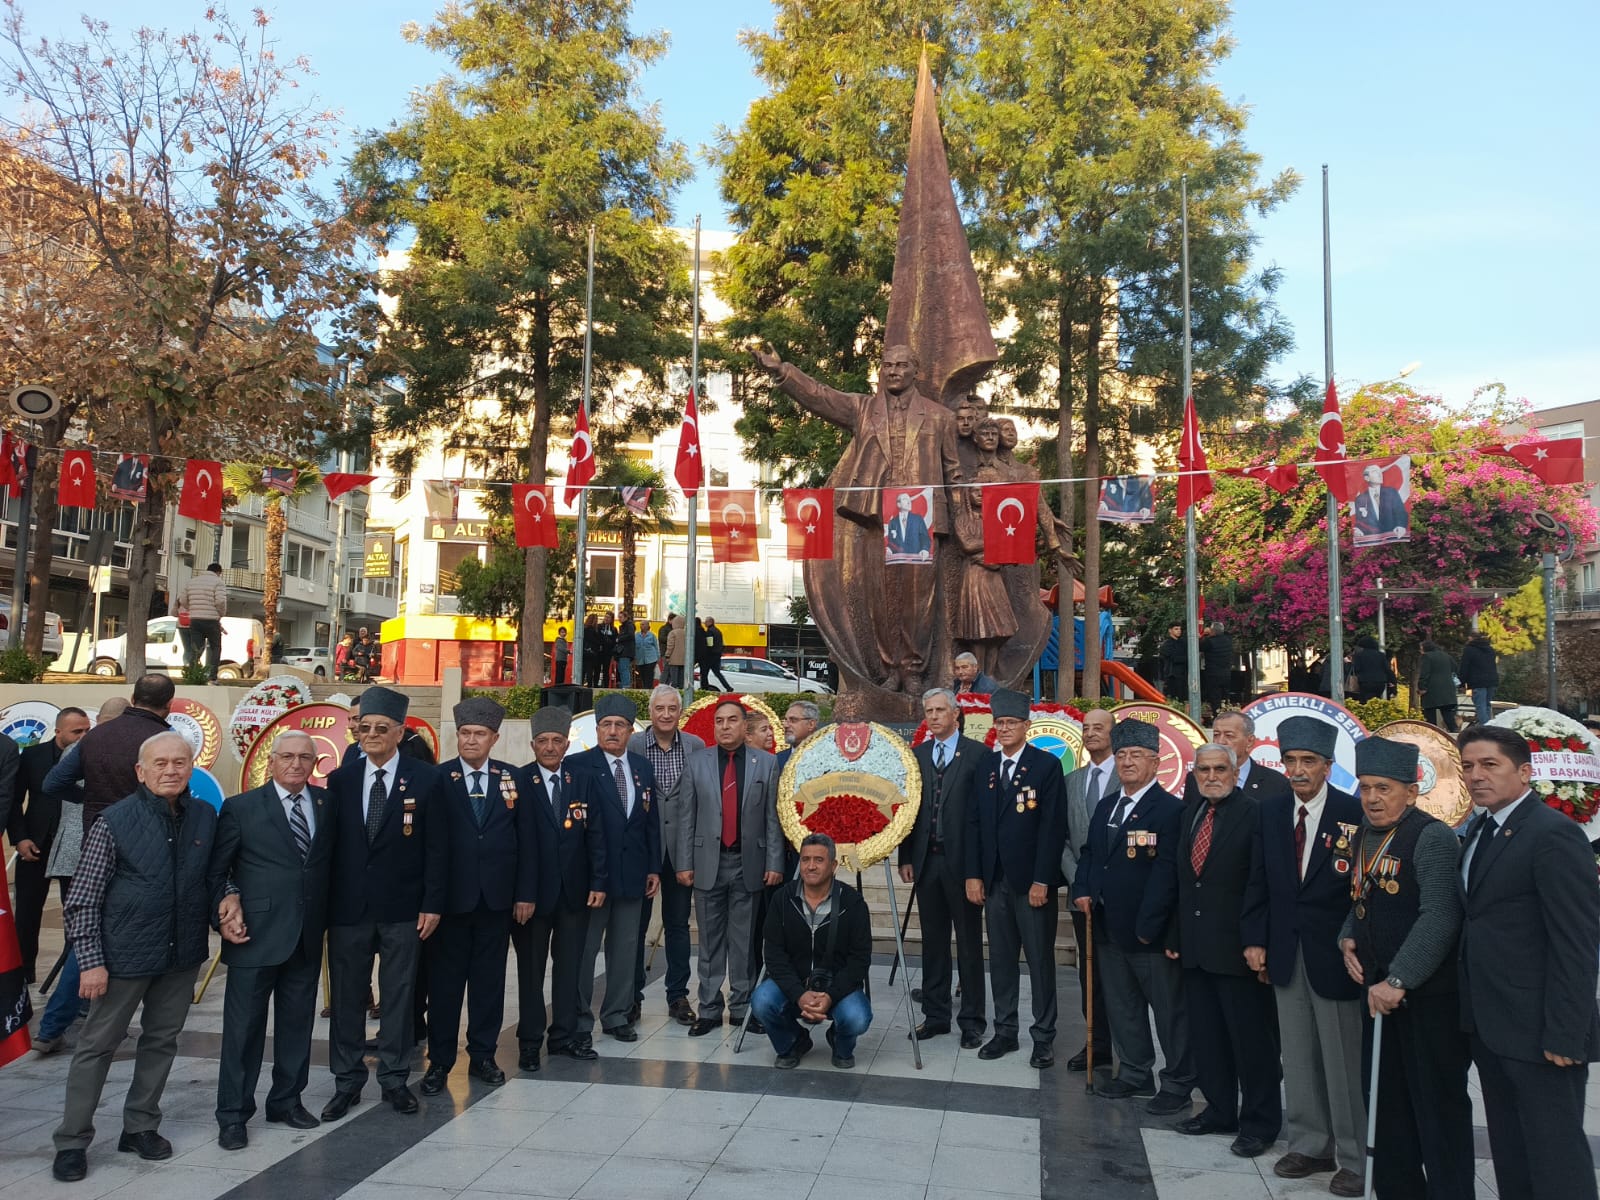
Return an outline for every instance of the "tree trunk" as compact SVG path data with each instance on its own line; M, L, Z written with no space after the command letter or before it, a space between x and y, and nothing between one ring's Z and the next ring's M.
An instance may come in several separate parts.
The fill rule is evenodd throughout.
M278 609L281 601L283 548L287 522L282 494L275 493L265 498L266 520L266 559L263 586L263 640L257 656L257 671L263 678L271 673L271 654L278 627Z
M625 519L620 533L623 558L623 592L624 608L623 619L632 619L634 610L634 599L636 588L637 546L637 524L630 515Z
M1084 411L1085 453L1083 469L1085 477L1085 530L1083 550L1084 624L1084 658L1082 696L1091 699L1100 696L1101 654L1098 619L1100 534L1098 516L1099 477L1101 470L1099 436L1101 368L1100 360L1105 288L1102 280L1089 280L1089 313L1085 365L1086 402ZM1061 645L1067 642L1065 622Z
M1075 666L1066 649L1072 629L1074 584L1076 576L1072 563L1076 550L1073 522L1076 504L1073 484L1063 482L1058 488L1058 500L1062 525L1060 532L1060 552L1056 561L1058 632L1057 697L1064 697L1073 691L1071 683ZM1057 386L1058 422L1057 475L1064 480L1072 480L1074 473L1072 448L1073 428L1073 383L1072 298L1069 288L1064 285L1058 298Z
M42 659L45 618L49 605L49 588L53 564L53 535L59 510L57 492L61 454L53 453L42 457L35 471L31 522L32 528L27 567L28 599L22 646L30 656ZM56 420L44 425L41 435L48 445L59 444L62 430ZM13 619L21 619L22 606L20 597L13 597Z
M517 683L527 686L539 686L545 682L545 646L543 632L546 615L545 599L548 550L542 546L525 552L524 601L518 633ZM540 302L535 309L534 322L543 349L533 364L534 400L534 420L526 456L529 479L538 486L547 480L547 445L551 426L550 397L550 315L548 303ZM573 662L573 675L576 679L577 663Z
M129 583L125 675L130 682L145 673L145 631L160 569L166 502L166 477L153 472L149 473L146 499L136 510L128 572Z

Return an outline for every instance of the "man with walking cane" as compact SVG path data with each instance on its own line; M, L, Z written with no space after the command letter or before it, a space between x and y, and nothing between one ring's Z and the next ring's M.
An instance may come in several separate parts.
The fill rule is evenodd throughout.
M1087 762L1065 776L1067 836L1060 861L1069 899L1088 837L1091 816L1108 793L1115 793L1119 786L1111 746L1111 735L1115 720L1109 710L1092 710L1084 716L1082 735ZM1088 1071L1090 1091L1094 1090L1096 1063L1103 1076L1098 1082L1110 1082L1112 1065L1112 1045L1105 1014L1104 984L1092 975L1092 912L1074 906L1070 909L1078 951L1078 968L1083 1010L1087 1024L1085 1048L1067 1061L1068 1071ZM1092 1013L1097 1008L1103 1017L1097 1030Z
M1369 1155L1366 1195L1391 1200L1420 1197L1438 1200L1474 1195L1472 1108L1468 1090L1469 1043L1461 1030L1456 958L1462 915L1457 879L1457 839L1447 826L1416 807L1418 750L1415 745L1371 736L1357 744L1357 769L1364 820L1354 842L1347 869L1353 906L1339 939L1347 972L1364 990L1367 1016L1363 1048L1368 1067Z

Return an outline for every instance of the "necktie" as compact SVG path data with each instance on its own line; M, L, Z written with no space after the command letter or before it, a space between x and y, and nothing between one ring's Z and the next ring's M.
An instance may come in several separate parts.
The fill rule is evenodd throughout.
M553 773L548 776L547 789L553 813L558 821L562 819L561 815L562 811L561 786L559 773Z
M291 807L290 818L291 831L297 850L303 861L308 857L311 839L309 824L302 805L303 797L299 793L290 798Z
M1120 828L1127 820L1135 803L1132 797L1124 795L1120 799L1118 806L1113 814L1110 824L1113 829Z
M1298 812L1298 820L1294 833L1294 840L1296 857L1297 875L1303 882L1305 857L1304 853L1307 837L1307 829L1306 824L1309 813L1308 807L1304 804L1300 804Z
M1468 892L1473 891L1479 883L1489 850L1498 831L1498 824L1494 816L1486 816L1479 830L1471 862L1468 871Z
M483 783L483 772L475 769L471 774L471 783L469 789L469 797L476 822L480 828L484 825L487 814L487 801Z
M1091 768L1085 797L1089 812L1091 813L1100 800L1102 788L1101 779L1101 769L1098 765Z
M1191 865L1196 878L1201 875L1211 845L1215 823L1216 805L1208 803L1206 812L1195 834L1191 851Z
M1015 762L1011 760L1004 760L1002 772L1002 785L1004 789L1010 789L1012 782Z
M936 742L933 751L933 764L936 770L943 771L945 764L945 752L943 742Z
M614 763L613 778L619 800L622 805L625 815L631 816L631 808L628 802L628 788L623 769L622 761L619 757Z
M383 822L387 796L387 791L384 780L387 768L377 767L369 793L366 829L369 842L374 839Z
M721 785L722 823L721 844L726 849L731 849L738 840L738 807L737 776L732 755L728 755L725 762Z

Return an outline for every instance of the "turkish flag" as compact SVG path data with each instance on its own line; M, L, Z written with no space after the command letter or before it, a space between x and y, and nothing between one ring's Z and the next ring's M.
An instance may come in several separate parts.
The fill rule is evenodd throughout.
M1317 472L1324 480L1333 496L1341 503L1349 503L1359 489L1359 473L1353 478L1347 462L1344 431L1340 406L1334 381L1330 380L1327 387L1314 461Z
M1513 458L1548 485L1580 483L1584 481L1584 463L1583 438L1576 437L1543 442L1522 442L1508 446L1500 444L1482 447L1480 453Z
M220 462L207 460L187 460L178 505L178 514L206 524L219 524L222 519L223 503L222 466Z
M1297 486L1299 481L1299 473L1297 464L1291 463L1284 464L1271 463L1263 465L1245 468L1223 468L1225 474L1252 479L1265 484L1280 494L1286 494Z
M551 487L518 482L512 486L512 511L516 544L520 548L555 548L557 544L557 531Z
M1036 534L1040 486L1035 480L1008 484L986 484L981 487L984 563L992 565L1029 565L1036 561Z
M96 505L96 482L93 455L89 450L80 449L64 451L62 458L58 483L58 504L62 507L94 509Z
M680 435L674 472L674 477L686 497L696 495L704 479L703 460L695 392L692 386L688 394L686 408Z
M815 559L831 559L833 555L834 496L831 488L814 489L789 489L784 492L784 515L788 536L788 559L796 561Z
M711 515L711 530L714 562L727 563L758 561L756 493L752 490L731 490L727 491L708 492Z
M570 452L566 478L565 501L569 506L576 503L584 487L595 477L596 468L587 415L580 406L577 416L575 432Z
M322 479L330 499L336 499L353 490L369 485L376 480L377 476L372 474L337 472L331 472L323 475Z
M1200 435L1194 402L1191 394L1186 398L1182 436L1178 458L1180 470L1177 495L1177 514L1181 519L1194 504L1212 493L1213 487Z
M0 1067L17 1059L30 1051L31 1043L28 1025L32 1015L30 991L24 980L23 966L15 922L9 903L10 892L7 883L4 859L0 856Z

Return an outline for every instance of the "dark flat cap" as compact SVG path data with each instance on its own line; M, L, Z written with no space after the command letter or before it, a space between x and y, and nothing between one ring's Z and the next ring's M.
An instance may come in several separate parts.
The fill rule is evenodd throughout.
M1030 714L1031 698L1026 694L1014 690L1001 688L995 691L990 698L990 710L993 718L1010 718L1027 720Z
M486 697L468 697L453 707L453 717L457 728L468 725L485 727L495 731L499 730L505 717L505 709L493 700Z
M409 698L404 694L385 687L375 686L364 690L358 700L358 715L362 717L374 716L387 718L397 723L403 723L409 707Z
M1356 744L1356 773L1358 777L1369 775L1385 777L1407 784L1419 783L1419 747L1412 743L1396 741L1376 736L1369 736Z
M620 716L631 723L637 721L638 707L635 701L622 693L608 693L597 698L594 709L596 721L609 717Z
M1312 716L1294 716L1281 721L1277 730L1280 754L1296 751L1311 752L1331 761L1334 757L1339 732L1333 724Z
M1159 754L1160 750L1160 732L1154 724L1134 718L1124 718L1114 725L1111 736L1112 752L1127 748L1141 748Z
M569 736L572 720L572 714L570 709L558 706L538 708L530 719L531 734L536 738L543 733L559 733L565 736Z

